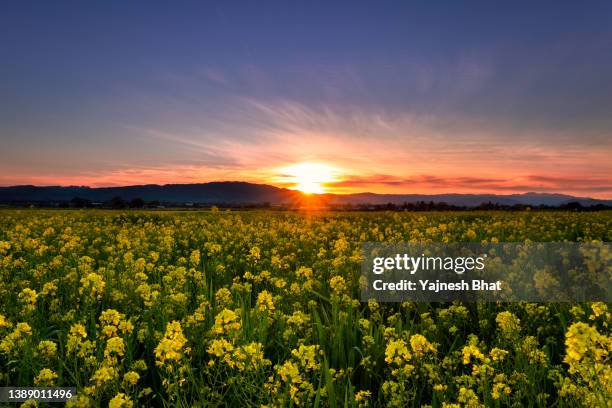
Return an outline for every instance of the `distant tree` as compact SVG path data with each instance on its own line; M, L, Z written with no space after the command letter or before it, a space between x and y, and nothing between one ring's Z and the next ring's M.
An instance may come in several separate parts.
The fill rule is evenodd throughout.
M131 208L140 208L144 207L145 203L143 199L141 198L135 198L131 200L130 205Z
M560 208L568 210L581 210L584 208L580 203L576 201L571 201L573 202L567 202L569 203L560 206Z
M109 202L109 204L110 208L115 209L123 209L127 207L127 203L126 202L123 198L117 196L112 198Z
M83 208L88 207L92 204L90 200L79 197L74 197L70 202L70 206L74 208Z

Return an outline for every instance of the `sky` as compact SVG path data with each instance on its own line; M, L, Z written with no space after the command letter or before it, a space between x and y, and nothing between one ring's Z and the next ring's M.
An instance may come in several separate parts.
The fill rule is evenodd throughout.
M313 182L327 192L430 193L484 193L557 192L612 199L612 2L546 2L357 2L260 2L52 1L9 0L0 3L0 185L75 185L104 186L240 180L294 188Z

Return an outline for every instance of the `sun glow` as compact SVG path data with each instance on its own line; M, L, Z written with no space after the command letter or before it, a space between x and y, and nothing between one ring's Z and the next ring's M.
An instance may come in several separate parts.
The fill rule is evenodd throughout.
M292 185L292 188L307 194L321 194L326 192L326 185L336 180L337 176L338 170L331 166L321 163L315 163L305 162L286 167L280 170L283 179L287 182Z

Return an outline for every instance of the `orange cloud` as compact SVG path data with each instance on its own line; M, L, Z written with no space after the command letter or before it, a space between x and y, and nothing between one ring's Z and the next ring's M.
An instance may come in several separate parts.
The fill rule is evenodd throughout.
M531 175L515 177L488 177L421 175L405 178L382 174L369 176L350 176L340 182L330 183L330 188L337 191L352 192L367 190L377 192L384 191L390 193L448 193L452 192L461 193L511 193L534 192L545 192L568 193L580 195L588 194L604 198L612 197L612 180L608 178L548 176Z

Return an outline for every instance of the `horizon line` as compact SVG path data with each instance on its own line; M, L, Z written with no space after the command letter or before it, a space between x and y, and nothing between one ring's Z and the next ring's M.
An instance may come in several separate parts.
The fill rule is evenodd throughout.
M607 201L611 201L612 198L607 198L591 196L574 195L568 192L552 191L539 191L535 190L505 193L485 192L467 192L463 193L453 192L432 193L420 192L392 193L379 193L370 191L366 191L349 193L336 193L332 192L316 193L307 193L295 188L284 187L268 183L262 183L234 180L216 180L212 181L193 183L169 183L161 184L157 183L137 184L113 185L92 186L90 185L72 185L50 184L34 185L36 184L20 184L8 185L0 184L0 188L13 188L24 187L47 188L55 187L58 188L82 188L97 189L120 188L155 186L160 187L182 185L202 185L218 183L237 183L272 187L284 190L294 191L309 196L323 196L327 195L346 196L365 194L370 194L382 196L399 196L408 195L423 196L468 195L479 196L486 195L501 196L524 195L561 195L579 199L587 199Z

